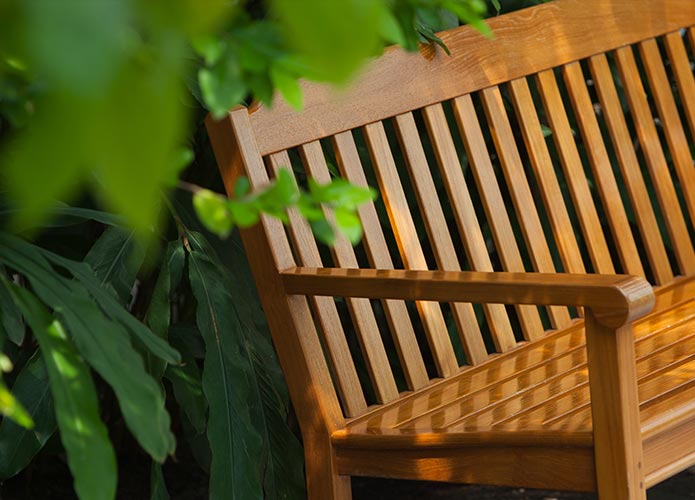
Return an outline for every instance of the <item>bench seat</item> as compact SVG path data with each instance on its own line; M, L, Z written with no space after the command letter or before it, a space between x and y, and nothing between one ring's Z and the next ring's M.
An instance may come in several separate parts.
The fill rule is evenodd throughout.
M405 395L393 403L376 407L371 411L346 423L346 427L333 434L339 468L344 474L359 475L361 470L373 476L376 469L381 475L456 482L479 482L535 486L528 474L543 468L532 460L547 461L547 467L553 467L557 489L595 490L590 399L583 321L577 320L573 325L532 343L523 344L514 350L494 357L481 365L465 368L457 375L433 382L427 389ZM642 439L645 450L645 481L648 488L695 461L689 450L695 437L695 411L695 278L686 278L657 290L655 310L634 324ZM514 469L519 479L495 476L494 460L507 460L511 453L519 464L527 463L531 467ZM670 463L678 456L683 459L665 470L661 458ZM536 486L548 487L548 476L543 474ZM585 467L578 467L577 457L584 455ZM458 467L452 467L451 461L462 461ZM568 453L572 461L561 459ZM476 460L485 466L475 468ZM458 469L462 476L452 475Z

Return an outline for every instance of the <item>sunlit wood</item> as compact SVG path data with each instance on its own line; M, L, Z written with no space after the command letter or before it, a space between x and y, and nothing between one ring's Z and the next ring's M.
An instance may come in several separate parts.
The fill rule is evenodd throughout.
M490 20L496 39L485 39L467 26L441 34L452 55L433 47L422 48L427 57L389 48L343 93L304 82L305 110L297 114L279 100L272 109L236 107L224 120L206 122L228 193L242 174L259 190L293 157L296 168L324 183L331 179L324 153L334 157L341 174L355 184L377 188L381 199L358 208L365 239L355 250L342 236L333 249L322 249L305 221L291 209L287 227L268 216L241 234L302 433L309 498L314 500L351 498L349 475L359 475L596 491L602 500L645 500L645 489L695 463L695 252L689 231L695 211L695 177L689 140L695 132L693 60L695 4L692 0L559 0ZM361 254L371 268L359 268ZM350 314L339 315L341 300ZM448 233L454 224L461 238Z

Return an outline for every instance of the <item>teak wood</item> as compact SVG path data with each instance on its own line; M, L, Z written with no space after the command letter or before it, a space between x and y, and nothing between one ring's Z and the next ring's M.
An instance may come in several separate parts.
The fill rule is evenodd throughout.
M209 133L228 193L239 176L247 176L254 188L262 188L284 167L302 184L308 175L327 183L332 163L352 183L377 188L380 199L359 208L365 238L355 249L341 238L331 250L318 245L307 222L291 211L287 227L268 217L241 234L302 431L310 499L350 499L350 476L356 475L596 491L602 500L646 499L646 489L695 463L695 169L692 155L695 132L695 3L691 0L558 0L489 21L496 38L487 40L466 26L440 34L453 55L426 45L415 55L393 47L372 63L346 91L303 82L305 109L298 114L278 98L273 107L236 108L221 121L207 120Z

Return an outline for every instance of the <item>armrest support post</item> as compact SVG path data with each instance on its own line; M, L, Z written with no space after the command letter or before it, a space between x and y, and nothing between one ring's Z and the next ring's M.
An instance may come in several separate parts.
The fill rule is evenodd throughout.
M616 328L602 324L591 309L586 310L586 338L593 426L595 463L599 498L610 498L632 500L646 500L639 415L639 405L633 332L630 323Z

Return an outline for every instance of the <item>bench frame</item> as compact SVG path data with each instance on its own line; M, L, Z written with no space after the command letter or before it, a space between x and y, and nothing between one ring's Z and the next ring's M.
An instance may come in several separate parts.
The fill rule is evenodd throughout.
M303 435L309 496L314 499L351 499L349 475L362 475L589 490L597 490L601 499L646 499L644 489L695 462L695 451L677 463L662 463L645 477L643 441L640 429L632 322L648 313L654 305L654 294L647 280L635 276L617 275L305 268L297 265L280 222L264 216L258 226L242 231L243 241ZM433 431L417 440L405 435L350 436L345 430L346 423L307 303L306 296L336 296L429 301L584 306L593 426L593 436L544 436L545 444L533 433L482 432L445 437ZM206 122L227 191L231 194L236 178L246 174L255 189L269 182L263 160L265 155L554 67L695 25L695 4L690 0L654 2L647 0L558 0L489 21L496 40L485 40L470 28L459 28L440 35L455 57L448 58L438 49L424 46L421 54L409 54L397 48L387 50L351 88L338 96L324 85L304 84L305 110L298 115L280 100L272 109L233 109L223 120ZM664 434L665 444L694 437L691 425ZM521 469L508 458L521 454L525 461ZM548 477L548 463L555 467L554 477ZM483 71L466 71L477 63ZM398 93L384 93L388 88L399 88ZM535 340L520 348L532 348Z

